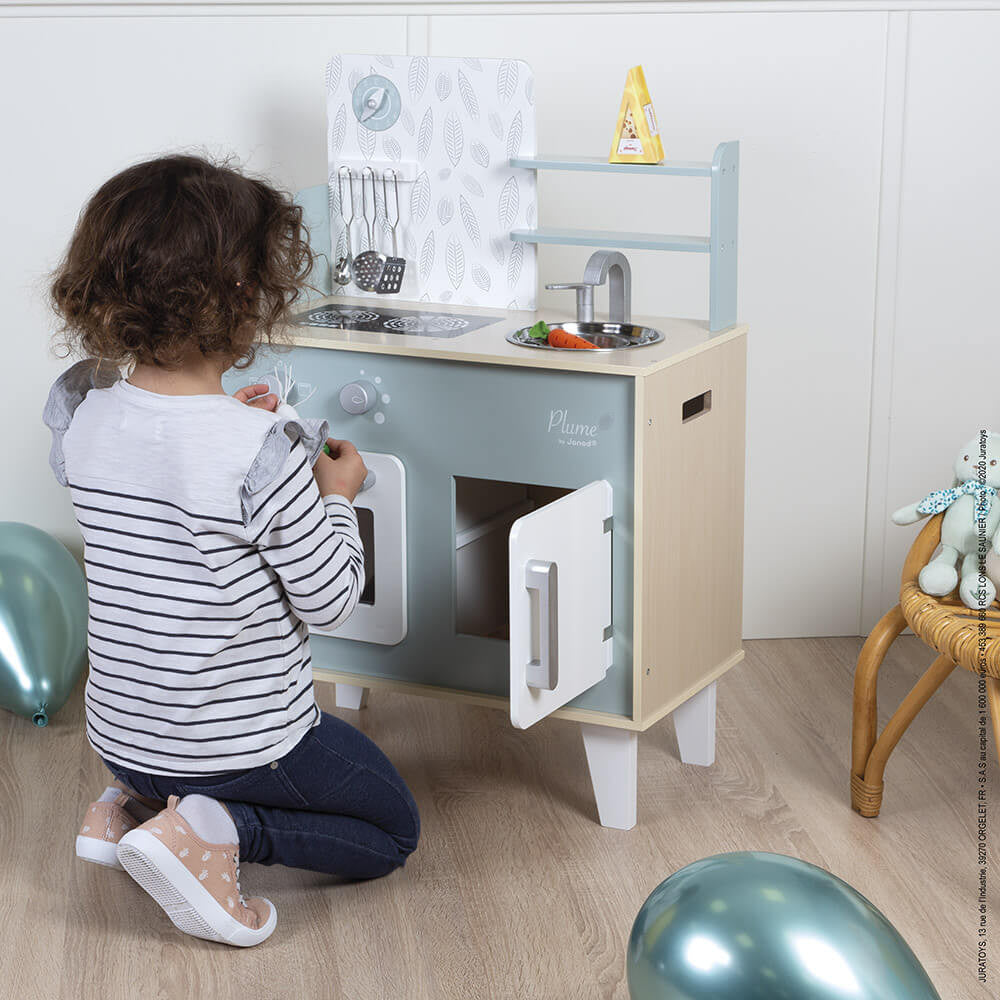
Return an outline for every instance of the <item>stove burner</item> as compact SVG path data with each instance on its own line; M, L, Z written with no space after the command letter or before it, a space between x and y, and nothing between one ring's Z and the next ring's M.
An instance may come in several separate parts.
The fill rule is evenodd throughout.
M436 314L431 312L393 308L373 309L355 308L330 304L300 313L294 319L300 325L367 332L445 338L454 337L492 324L503 318L498 316L478 316L455 314Z
M330 307L310 311L306 316L309 325L322 326L334 328L340 328L348 324L370 324L378 322L381 318L378 313L357 309L346 309Z
M387 319L383 323L385 329L395 331L408 333L413 332L420 332L429 333L465 330L469 325L469 321L461 317L449 315L403 316Z

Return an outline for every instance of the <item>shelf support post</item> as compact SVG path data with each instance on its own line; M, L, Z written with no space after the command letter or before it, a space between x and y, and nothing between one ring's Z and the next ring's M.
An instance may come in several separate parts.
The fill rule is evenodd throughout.
M713 334L737 323L737 239L739 172L739 143L734 141L720 143L715 152L712 163L711 184L710 280L709 327Z

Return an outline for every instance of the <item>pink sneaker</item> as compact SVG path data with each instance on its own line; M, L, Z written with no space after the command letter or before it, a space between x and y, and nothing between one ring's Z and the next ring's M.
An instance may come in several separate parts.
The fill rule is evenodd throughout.
M270 901L261 897L245 900L239 886L238 844L209 844L200 839L176 809L178 798L171 795L166 809L122 837L117 850L118 860L131 877L158 903L178 929L193 936L243 947L259 944L270 936L276 925L276 910Z
M114 801L95 801L88 806L76 840L76 854L81 859L111 868L122 869L117 856L117 846L123 835L134 828L140 822L125 810L132 797L122 791Z

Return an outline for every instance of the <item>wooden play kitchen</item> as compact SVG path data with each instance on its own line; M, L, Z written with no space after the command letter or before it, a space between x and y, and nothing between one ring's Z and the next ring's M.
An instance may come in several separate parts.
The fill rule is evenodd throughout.
M716 680L743 657L741 638L746 327L735 324L737 143L723 143L711 163L611 164L597 159L534 156L533 78L525 64L514 61L345 56L332 59L327 78L330 118L329 183L300 193L315 249L326 255L320 291L300 317L290 358L299 393L288 400L303 416L328 418L332 434L355 441L373 474L355 502L366 547L366 586L358 610L337 634L313 636L315 677L337 683L337 705L360 708L369 688L386 688L503 708L520 729L552 716L580 722L601 824L626 829L636 824L637 735L672 713L683 761L707 766L714 761ZM545 229L535 219L535 174L540 169L609 171L626 184L631 171L709 179L712 230L707 238ZM711 283L710 322L631 316L629 262L620 251L635 248L701 252L708 256ZM377 225L372 239L344 220L365 215L360 201L343 204L351 173L356 194L370 171L390 222L397 185L399 255L405 263L398 294L367 293L332 280L354 253L392 248L387 225ZM577 294L576 318L536 310L535 246L542 241L597 247L580 281L566 282ZM575 331L595 344L593 349L554 349L537 336L539 321ZM610 318L597 318L593 293L609 285ZM276 359L260 357L253 375L266 379Z

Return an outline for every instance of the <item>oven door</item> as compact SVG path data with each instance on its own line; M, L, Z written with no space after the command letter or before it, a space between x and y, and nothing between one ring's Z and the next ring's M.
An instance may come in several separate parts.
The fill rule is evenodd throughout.
M365 553L365 582L360 601L347 622L333 630L311 629L320 634L386 645L396 645L403 641L407 633L406 488L405 469L400 459L393 455L361 451L361 455L369 472L370 486L360 492L354 502Z
M509 538L510 678L510 708L512 724L523 729L545 717L603 679L611 665L611 546L612 486L606 481L598 480L519 518L511 527Z

